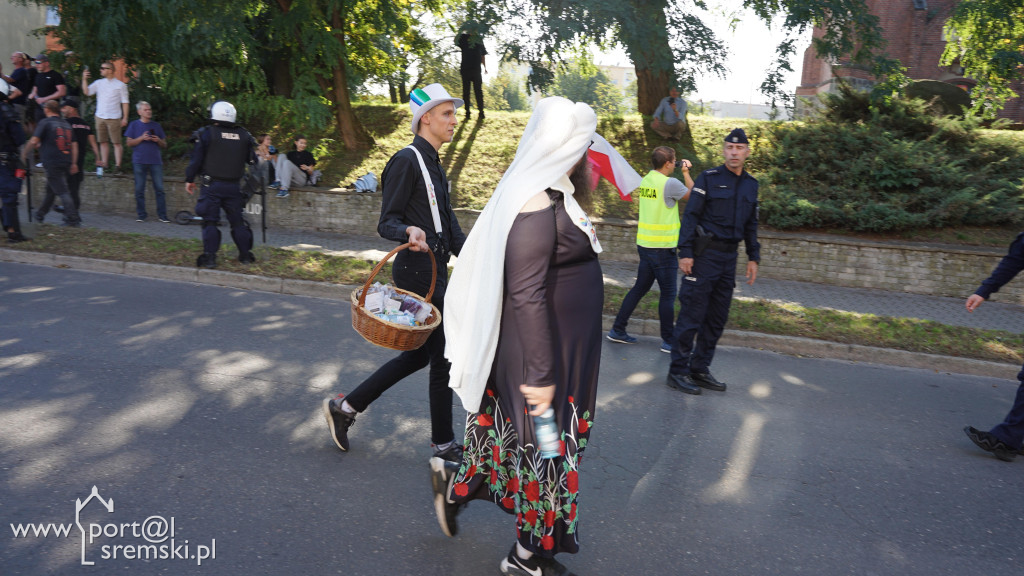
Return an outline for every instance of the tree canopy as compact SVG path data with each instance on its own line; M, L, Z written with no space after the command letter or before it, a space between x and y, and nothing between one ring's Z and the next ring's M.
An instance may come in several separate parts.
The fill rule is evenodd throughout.
M945 36L951 40L947 43L941 62L946 65L957 64L964 67L965 75L979 82L972 92L972 111L986 118L993 118L1004 106L1007 100L1017 96L1011 86L1014 81L1024 79L1024 4L1019 0L963 0L957 7L945 26Z
M334 124L347 148L365 148L373 142L352 112L349 93L352 83L387 76L404 65L394 53L421 53L430 49L430 43L415 29L421 12L439 10L442 0L58 0L61 22L53 30L63 44L87 63L109 58L122 58L138 76L138 84L157 86L166 97L201 111L218 98L232 101L247 119L258 117L271 124L297 129ZM54 0L17 0L52 6Z

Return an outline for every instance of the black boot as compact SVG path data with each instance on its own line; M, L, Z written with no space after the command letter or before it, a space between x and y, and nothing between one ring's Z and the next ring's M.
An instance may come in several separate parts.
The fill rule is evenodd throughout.
M217 264L216 261L216 253L205 253L200 255L197 259L196 263L197 267L204 267L210 269L216 268Z
M250 251L239 254L238 259L239 262L245 264L251 264L256 262L256 256Z

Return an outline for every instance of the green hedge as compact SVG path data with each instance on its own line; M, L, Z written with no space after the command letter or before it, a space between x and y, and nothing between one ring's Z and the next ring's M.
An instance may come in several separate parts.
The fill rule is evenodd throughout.
M775 123L764 143L772 148L764 152L768 160L761 174L761 222L774 228L832 228L873 232L966 225L997 226L1024 222L1024 153L1018 133L979 130L975 121L932 117L921 100L897 101L887 105L868 104L865 97L853 92L830 97L824 117L811 123Z

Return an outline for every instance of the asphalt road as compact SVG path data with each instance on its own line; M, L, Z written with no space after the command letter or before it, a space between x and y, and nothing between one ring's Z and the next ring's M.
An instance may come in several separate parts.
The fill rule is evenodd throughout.
M352 331L346 302L5 263L0 264L0 491L0 574L434 575L493 574L514 539L512 519L487 503L474 503L459 517L461 532L454 540L442 536L433 515L427 463L430 451L425 371L392 389L355 422L350 453L340 453L327 436L319 405L324 396L349 389L394 353L371 346ZM742 348L721 348L712 369L731 389L694 398L663 386L668 359L652 338L633 346L605 344L596 425L581 471L581 554L563 560L581 576L666 574L983 575L1019 573L1024 562L1023 462L1003 463L976 449L959 429L966 424L989 428L1009 410L1016 382L836 361L795 358ZM14 534L30 525L68 527L67 535ZM76 498L86 503L76 527Z

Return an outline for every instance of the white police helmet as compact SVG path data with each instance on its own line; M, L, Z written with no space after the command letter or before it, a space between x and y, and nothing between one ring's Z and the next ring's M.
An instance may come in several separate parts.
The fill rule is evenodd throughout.
M11 90L10 85L4 80L0 77L0 94L2 97L0 100L3 100L9 97Z
M210 116L212 120L233 123L236 121L237 113L235 108L231 103L224 101L217 101L211 107L211 114Z

